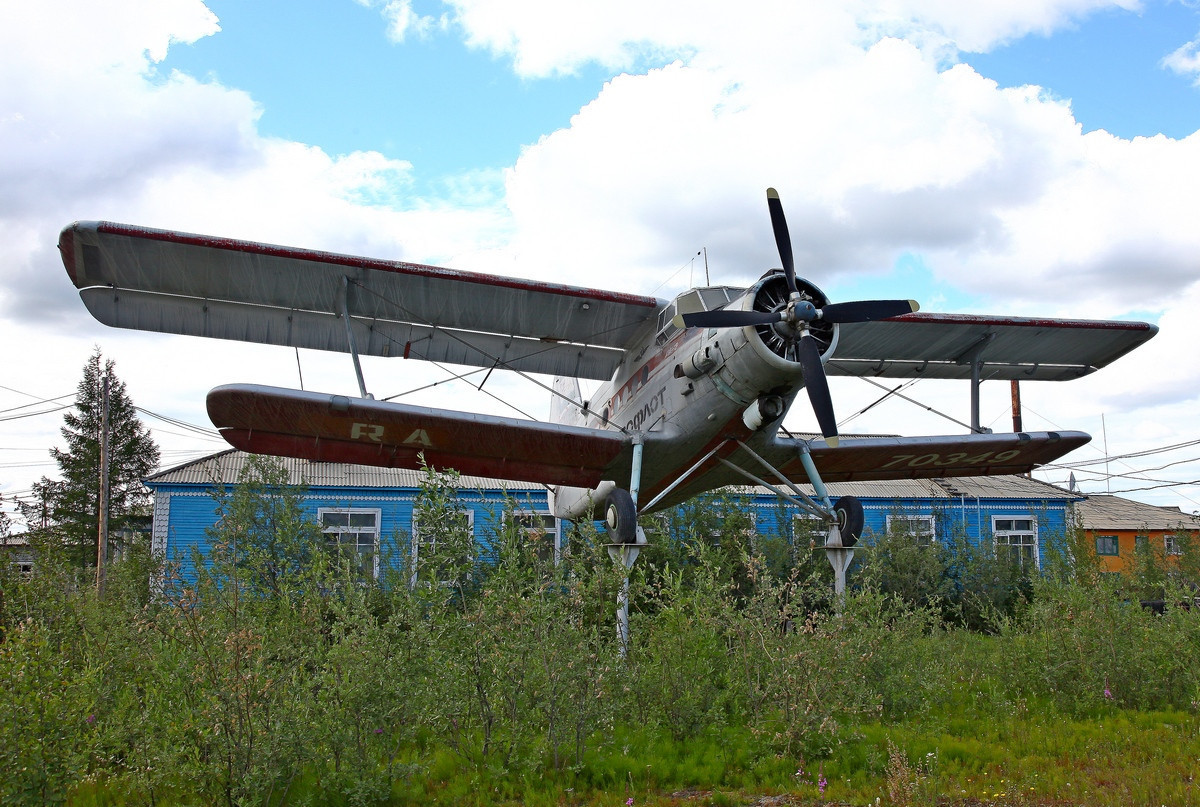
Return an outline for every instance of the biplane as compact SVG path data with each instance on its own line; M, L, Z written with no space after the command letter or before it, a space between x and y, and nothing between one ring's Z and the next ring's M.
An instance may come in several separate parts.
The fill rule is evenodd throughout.
M1091 439L1077 431L988 433L978 427L978 386L984 378L1063 381L1093 373L1148 340L1158 329L1145 323L923 313L909 299L832 302L815 284L796 275L788 228L777 192L768 189L768 206L781 263L748 287L692 287L673 300L103 222L76 222L63 229L58 245L66 269L92 316L109 326L350 353L358 378L357 396L239 384L216 387L207 396L208 415L230 445L251 452L334 462L413 468L423 463L476 475L541 483L551 488L556 516L572 519L602 514L615 543L638 542L637 518L708 490L742 482L765 485L830 525L830 542L852 546L862 525L862 506L848 496L831 503L825 482L1025 473L1062 456ZM377 401L366 391L359 355L431 361L555 377L549 422ZM938 436L839 437L826 375L965 379L972 385L973 433ZM804 389L822 434L791 435L781 423ZM605 382L586 399L580 393L580 378ZM810 482L814 495L807 495L796 482Z

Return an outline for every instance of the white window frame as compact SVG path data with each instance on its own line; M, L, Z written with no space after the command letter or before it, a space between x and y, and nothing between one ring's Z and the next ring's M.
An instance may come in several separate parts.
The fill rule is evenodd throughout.
M419 521L415 509L411 521L411 545L410 549L411 563L410 588L415 588L418 581L418 565L420 554L419 547L432 543L421 536ZM471 549L467 557L467 561L473 561L475 557L475 511L468 507L462 507L454 511L465 515L467 520L467 530L471 538L470 543ZM449 586L451 581L445 580L441 581L441 585Z
M552 536L553 540L552 560L555 566L559 565L561 561L561 520L549 511L541 511L526 509L517 509L511 514L526 536L527 540L542 536ZM533 525L522 524L522 519L537 519L540 523ZM552 526L546 525L547 519Z
M1015 545L1019 547L1031 546L1031 558L1035 569L1040 569L1040 556L1038 523L1037 518L1030 514L1014 514L1010 515L992 515L991 522L994 548L997 553L1003 548L1011 553L1011 537L1029 535L1031 539L1028 544L1024 542ZM1029 522L1029 529L1018 528L1015 522ZM1000 522L1012 522L1013 526L1001 530ZM1025 553L1021 552L1020 557L1020 563L1024 567L1025 559ZM1001 538L1008 539L1002 543Z
M1167 556L1179 556L1183 554L1183 551L1176 534L1170 533L1163 535L1164 543L1164 551Z
M749 516L750 522L748 529L743 532L743 537L746 538L751 554L757 553L758 533L758 509L752 506L744 510L745 514ZM720 534L714 533L709 536L713 546L720 547Z
M361 534L371 534L373 538L372 559L372 579L378 580L380 561L380 545L382 514L381 508L347 507L318 507L317 518L327 545L330 543L330 535L338 535L337 543L340 548L344 542L340 536L352 534L356 536L354 543L356 554L361 544L357 536ZM372 530L360 529L354 529L350 522L350 516L365 514L373 516L374 524ZM339 525L325 525L325 516L330 514L347 514L347 523L344 529L339 529Z
M887 514L886 519L886 529L890 534L901 529L915 538L919 546L930 546L938 542L935 517L931 515L925 515Z
M806 534L811 535L814 541L820 540L814 546L824 546L828 539L828 529L820 518L805 511L791 513L791 542L793 546L798 546L797 541Z

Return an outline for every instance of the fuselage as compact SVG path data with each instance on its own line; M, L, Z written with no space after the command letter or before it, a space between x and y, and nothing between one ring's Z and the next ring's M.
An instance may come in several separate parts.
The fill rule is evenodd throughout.
M638 495L642 506L702 459L720 442L731 437L753 446L773 439L783 418L804 383L800 363L769 346L770 334L755 327L715 329L697 328L680 329L670 322L676 313L725 307L749 310L769 297L782 275L770 273L749 289L723 287L692 289L673 300L646 329L636 335L613 379L603 385L580 407L558 408L558 422L617 430L630 434L661 435L644 453ZM716 461L712 459L652 509L664 507L732 480ZM617 479L597 489L556 488L556 513L562 517L576 517L613 487L628 487L631 480ZM756 419L751 411L757 402L767 402ZM834 331L829 348L837 341Z

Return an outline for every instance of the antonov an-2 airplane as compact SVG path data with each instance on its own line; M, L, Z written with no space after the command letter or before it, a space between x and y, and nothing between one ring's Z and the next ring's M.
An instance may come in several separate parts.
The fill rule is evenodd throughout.
M825 482L1023 473L1058 458L1091 439L1081 432L978 433L978 386L982 379L1072 380L1106 365L1154 336L1153 324L918 313L913 300L832 302L812 283L796 276L788 231L777 193L768 189L768 206L783 268L770 270L749 288L714 286L690 289L672 300L108 223L79 221L63 229L58 246L67 271L93 317L110 326L352 353L360 390L359 397L240 384L217 387L207 397L208 414L229 444L248 452L411 469L426 463L477 475L542 483L552 489L555 514L568 520L602 512L615 543L637 542L637 515L667 507L707 490L747 481L768 486L829 524L830 545L852 545L862 527L862 506L848 496L831 503ZM417 359L556 376L550 423L376 401L367 393L358 360L360 354ZM825 373L856 376L970 379L975 433L932 437L839 438ZM801 389L807 390L822 436L791 436L780 425ZM581 399L579 378L606 381L589 400ZM808 497L793 480L810 481L816 495Z

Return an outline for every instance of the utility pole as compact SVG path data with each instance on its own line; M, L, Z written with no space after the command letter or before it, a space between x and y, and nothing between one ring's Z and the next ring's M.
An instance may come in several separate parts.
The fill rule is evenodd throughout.
M1019 433L1023 431L1021 399L1020 394L1019 381L1015 379L1010 381L1011 397L1011 405L1013 428L1013 433Z
M110 381L108 371L102 367L103 375L101 413L99 502L97 562L96 571L96 587L98 595L103 595L105 586L108 532L109 464L109 399Z
M1023 425L1022 410L1020 394L1019 380L1014 379L1010 381L1011 401L1011 408L1013 427L1013 433L1019 433L1023 431ZM1027 478L1032 478L1032 472L1029 471L1024 474Z

